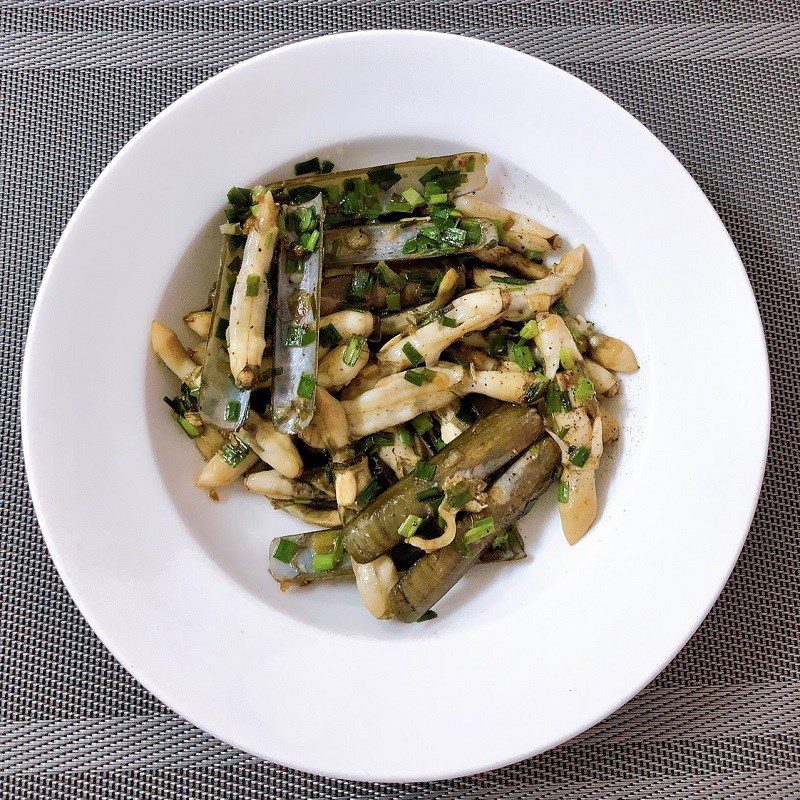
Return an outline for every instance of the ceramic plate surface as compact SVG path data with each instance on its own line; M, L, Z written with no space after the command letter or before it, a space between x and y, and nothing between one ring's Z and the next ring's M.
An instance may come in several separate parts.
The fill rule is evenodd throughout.
M599 92L550 65L498 46L446 35L385 31L327 37L271 51L208 80L151 121L115 158L82 201L53 254L32 317L23 378L23 435L30 486L44 536L67 588L102 641L144 686L193 723L254 755L314 773L371 780L435 779L501 766L557 745L605 717L646 685L675 655L707 614L737 559L752 518L764 469L769 420L769 381L762 328L748 281L733 244L710 204L683 168L643 126ZM375 621L364 612L351 585L282 593L267 573L266 543L277 534L303 530L302 524L237 488L215 505L192 485L201 461L160 400L176 383L149 350L149 323L155 317L182 331L181 314L203 305L215 275L221 215L226 189L289 174L294 163L316 153L344 168L464 150L490 153L490 199L531 214L561 232L570 246L584 241L591 258L569 301L605 330L631 342L642 366L616 401L624 432L601 466L601 518L576 548L563 541L552 491L524 522L530 558L517 565L478 568L439 604L437 621L407 626Z

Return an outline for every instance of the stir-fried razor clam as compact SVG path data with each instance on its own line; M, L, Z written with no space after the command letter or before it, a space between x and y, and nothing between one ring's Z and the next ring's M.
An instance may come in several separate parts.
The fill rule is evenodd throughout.
M232 377L227 342L232 297L236 280L242 261L242 245L244 239L238 226L230 222L224 228L235 228L240 233L224 235L217 280L215 286L211 325L206 343L202 369L199 396L200 412L204 422L225 430L236 430L243 424L249 405L250 392L237 387ZM249 217L252 198L249 190L231 190L228 196L232 203L234 199L241 202L240 215ZM245 193L237 195L236 191Z
M212 320L212 312L209 310L202 310L189 313L183 317L183 321L190 330L202 338L207 339L210 332Z
M494 246L497 242L497 229L490 220L476 220L464 221L457 218L441 231L431 217L419 217L395 222L367 225L351 228L339 228L327 231L325 235L326 264L371 264L379 261L412 260L425 259L433 256L476 252Z
M541 435L543 429L541 417L533 408L507 405L480 420L468 431L449 444L428 462L433 467L431 479L423 479L410 475L389 488L345 527L345 547L354 559L360 563L372 561L405 537L398 531L409 515L423 520L430 512L430 497L427 491L443 485L444 481L457 475L464 480L475 481L484 480L530 445Z
M443 363L436 367L410 370L383 378L371 389L350 400L341 402L346 413L352 437L356 438L375 433L389 427L407 422L422 413L443 407L454 399L453 387L463 379L463 367Z
M526 551L514 523L555 478L558 482L558 507L565 538L573 545L589 530L597 515L596 474L605 444L620 437L620 423L607 400L619 391L621 374L639 369L632 348L567 308L565 297L587 263L583 245L555 256L564 243L556 230L472 195L486 185L486 155L463 153L335 173L331 162L313 158L294 166L297 178L230 192L218 278L210 296L210 308L187 313L183 322L204 341L187 350L169 327L152 323L152 348L182 383L176 395L163 398L207 462L196 481L215 500L218 489L242 477L246 488L319 530L271 541L269 570L283 588L341 578L354 580L366 608L376 617L407 622L435 617L430 609L477 561L500 562L524 558ZM268 300L275 310L275 326L267 336Z
M155 321L151 324L151 342L154 352L163 362L180 380L191 388L195 388L199 385L200 375L200 370L180 341L177 335L173 330L159 322Z
M296 433L308 425L314 413L317 376L319 339L318 316L322 269L322 236L324 228L324 212L322 198L319 193L314 199L300 204L283 206L280 215L280 248L277 281L275 336L275 363L280 365L281 371L273 376L272 413L277 429L284 433Z
M405 332L414 327L428 315L443 308L452 300L458 287L460 277L457 270L450 268L445 274L439 284L436 295L433 300L420 306L384 316L381 320L381 334L390 337Z
M479 515L467 515L459 521L455 541L446 547L424 555L394 584L386 599L385 615L406 622L415 622L448 592L491 546L497 532L505 531L515 523L524 512L528 504L546 490L551 483L560 460L560 451L549 437L545 437L531 447L496 480L487 494L488 506Z
M354 224L363 221L373 222L386 215L423 213L431 207L460 195L477 191L486 185L486 166L489 158L483 153L465 152L453 155L421 159L347 171L310 175L272 183L268 186L278 202L302 202L322 192L326 203L326 213L332 216L331 224L341 222Z
M228 344L231 372L237 385L244 389L251 389L259 379L262 357L266 346L265 331L269 293L269 272L278 233L277 220L279 214L270 191L258 190L253 193L254 208L253 215L245 222L243 229L247 234L241 266L235 281L230 310L230 323L228 329Z
M470 332L485 328L497 319L508 306L508 293L503 292L499 286L493 286L478 292L469 293L458 298L426 324L420 324L410 335L392 340L378 353L378 360L393 365L397 370L425 363L429 366L434 366L445 349Z
M251 409L243 426L238 433L238 437L256 453L262 461L271 466L286 478L297 478L303 471L304 465L301 457L291 437L276 430L272 422L263 418Z
M501 244L523 253L534 253L539 255L562 246L562 239L556 232L526 216L500 207L474 196L465 196L455 199L455 208L468 217L488 218L496 221Z

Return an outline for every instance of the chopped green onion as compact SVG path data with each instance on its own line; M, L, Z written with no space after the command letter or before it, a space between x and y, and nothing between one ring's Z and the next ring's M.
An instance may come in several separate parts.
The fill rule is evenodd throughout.
M564 302L563 298L558 298L551 308L552 311L561 316L568 316L569 312Z
M301 346L306 346L311 344L315 341L317 337L317 333L315 328L311 327L306 330L303 334L301 340Z
M342 341L342 337L337 328L331 323L329 323L320 329L319 334L319 343L321 347L328 348L332 348L337 346Z
M307 235L304 234L301 238L301 243L304 249L309 252L313 252L317 246L320 238L320 234L319 230L315 230Z
M248 447L242 443L234 444L228 442L223 446L219 452L220 456L225 463L232 468L236 468L243 462L249 451Z
M416 622L423 622L428 621L434 619L438 617L437 613L431 609L427 610Z
M296 542L290 539L284 538L280 538L273 554L274 559L286 564L290 563L292 559L296 554L299 548Z
M453 547L464 559L468 559L472 558L473 554L471 549L462 539L457 536L453 542Z
M434 445L437 452L443 450L446 445L446 444L442 438L439 438L435 440Z
M380 432L367 437L369 449L377 449L386 446L392 446L394 443L394 436L391 432L386 431Z
M331 161L326 159L321 161L320 168L320 173L325 174L332 172L334 168L334 163Z
M300 398L309 400L313 398L316 386L316 379L313 374L303 373L298 385L297 394Z
M400 311L402 307L401 294L397 292L386 294L386 306L388 311L395 312Z
M385 207L386 212L410 213L414 210L409 204L404 201L390 201L392 200L386 202Z
M331 553L326 554L314 554L312 558L312 570L315 572L323 572L332 570L336 564L336 559L335 554Z
M540 332L539 326L535 320L530 320L524 325L519 334L522 339L531 339L536 337Z
M402 426L398 428L398 433L402 444L407 445L413 445L413 438L411 433L404 427Z
M286 256L284 263L284 270L287 275L302 273L304 270L304 264L302 260L299 260Z
M414 535L423 521L421 517L411 514L409 514L398 528L398 534L404 538L409 538Z
M425 199L417 190L412 187L410 187L402 192L402 196L413 208L425 204Z
M574 465L578 467L583 467L587 462L591 454L591 452L589 448L585 446L580 446L573 451L569 457L569 461Z
M183 416L180 414L177 418L178 423L187 435L192 439L196 438L201 434L197 427L190 422Z
M509 355L513 362L517 364L522 370L529 372L533 371L535 365L531 349L526 345L519 343L509 344L508 351Z
M261 279L259 275L251 275L247 277L246 286L246 297L254 297L258 295L260 287Z
M410 342L406 342L401 349L408 359L412 366L416 366L420 364L424 361L423 357Z
M405 283L402 277L395 272L387 265L385 261L381 260L377 264L373 270L380 284L385 287L396 290L402 289Z
M443 204L448 202L448 195L443 193L438 194L431 194L428 199L429 204Z
M367 172L367 176L370 182L374 185L385 191L398 182L402 176L396 170L394 165L387 165L374 168Z
M420 491L416 496L418 501L423 502L440 500L446 495L438 486L432 486Z
M440 316L438 319L439 323L444 327L453 328L457 327L460 323L455 319L451 317L447 316Z
M429 413L425 412L412 420L411 423L417 433L421 435L425 433L433 427L433 422Z
M532 283L530 279L512 277L510 276L492 275L491 282L512 286L526 286Z
M426 461L420 461L415 466L413 471L414 477L424 480L432 480L436 473L436 465Z
M224 417L226 421L231 422L237 421L239 417L241 408L240 402L235 400L231 400L226 405Z
M585 377L580 377L575 388L575 398L580 402L584 402L592 399L595 395L595 389L592 381Z
M497 357L501 355L506 351L508 339L508 334L502 331L491 331L487 338L487 351L490 356Z
M561 413L566 411L563 400L563 393L555 382L551 382L548 386L546 398L546 410L550 413Z
M316 218L315 209L311 206L307 206L301 210L298 220L298 227L300 232L306 232L311 231L315 226Z
M356 299L363 299L372 287L373 277L371 273L365 270L355 270L348 289L349 296Z
M525 248L525 257L532 261L541 264L543 261L543 252Z
M476 160L474 154L467 159L465 166L465 170L468 172L474 172Z
M558 489L558 503L567 503L569 499L569 484L565 481L560 481Z
M304 325L291 323L287 326L284 341L285 346L290 347L298 347L302 346L303 338L306 330Z
M366 506L382 491L379 483L376 478L373 477L356 496L356 501L359 506Z
M449 171L441 172L434 178L439 184L443 191L450 191L461 185L465 181L465 177L459 170L451 170Z
M294 171L296 176L299 176L307 174L319 173L321 171L321 167L319 158L315 156L307 160L294 165Z
M365 344L365 337L357 335L355 335L350 340L343 353L342 358L343 363L350 367L355 366L363 351Z
M508 544L509 534L507 530L495 537L492 543L491 547L494 549L498 549L507 545Z
M451 246L459 248L465 245L467 237L467 231L457 227L453 226L444 229L441 233L441 239Z
M567 370L572 370L575 366L575 361L573 353L567 348L565 347L560 349L559 358L562 367Z
M466 532L463 537L465 544L470 545L490 535L494 534L495 529L493 517L490 516L485 518L478 520L475 525Z
M433 379L434 373L430 370L424 368L417 370L409 370L404 373L405 380L417 386L421 386L426 382L431 382Z
M234 206L244 206L249 207L252 203L252 190L248 188L232 187L227 194L227 198L229 203Z
M475 498L466 482L462 481L455 486L447 490L446 494L450 506L454 509L459 509Z

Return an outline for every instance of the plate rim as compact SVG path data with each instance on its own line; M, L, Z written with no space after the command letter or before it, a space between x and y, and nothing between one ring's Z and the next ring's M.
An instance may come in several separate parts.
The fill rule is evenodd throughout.
M580 84L634 122L658 147L679 170L684 181L698 192L723 231L749 291L748 300L752 304L760 335L761 362L763 370L761 387L765 402L761 435L761 451L758 455L760 479L751 487L748 517L742 531L735 531L737 542L723 578L709 590L709 600L704 608L697 611L695 622L676 649L649 675L630 690L621 701L584 724L545 745L495 761L479 765L469 774L461 770L407 777L390 778L325 771L316 773L337 779L387 782L440 780L497 769L549 750L588 730L617 711L639 693L665 669L697 631L718 599L737 563L753 521L761 494L770 440L772 398L770 369L763 324L752 286L732 237L703 190L673 153L641 122L623 107L594 87L571 73L543 60L507 46L471 37L438 32L401 29L379 29L323 35L272 48L228 67L200 83L173 101L151 119L130 138L99 173L72 213L49 259L39 287L28 325L20 384L21 431L26 474L30 494L42 536L61 579L80 613L103 644L133 677L162 702L186 720L223 741L261 758L269 758L237 742L227 733L222 735L207 724L180 710L148 681L142 680L99 631L102 625L92 618L90 606L64 568L58 547L53 544L44 508L47 501L40 494L36 476L32 470L32 433L29 427L29 405L31 393L31 355L47 288L53 273L51 267L59 257L83 208L102 183L109 180L129 149L175 109L190 101L196 94L257 62L265 61L278 51L313 49L332 39L399 38L411 40L419 38L457 40L489 49L505 51L520 59L533 59L544 69L560 73L570 81ZM307 764L287 762L283 757L280 763L301 771L310 770Z

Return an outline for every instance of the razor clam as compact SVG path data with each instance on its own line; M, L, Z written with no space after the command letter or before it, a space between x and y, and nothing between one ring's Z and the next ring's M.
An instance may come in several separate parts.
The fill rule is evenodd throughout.
M273 380L272 410L273 420L278 431L287 434L296 433L307 426L314 412L318 355L318 316L323 252L324 210L321 193L308 202L282 206L279 218L280 244L276 299L276 312L274 346L276 368Z
M497 233L495 225L491 220L474 220L475 226L470 229L470 237L466 239L467 231L462 231L453 241L428 239L425 234L438 235L437 230L430 217L414 217L391 222L327 230L325 236L326 266L374 263L383 261L427 259L444 255L470 253L493 247L497 242ZM415 249L415 244L422 240L426 245L425 249ZM462 230L454 226L450 230Z
M249 407L250 391L240 389L235 385L231 372L226 336L230 315L230 304L242 255L241 247L235 247L232 235L224 235L220 263L214 298L212 318L201 375L199 401L201 417L205 423L230 431L240 428L244 422Z
M475 152L466 152L457 154L323 174L311 174L267 185L278 202L303 202L322 192L325 198L326 211L331 217L329 224L351 224L367 220L373 221L384 215L400 212L408 214L427 206L416 207L402 194L410 189L419 194L425 191L426 183L438 181L449 199L479 190L486 185L487 155Z
M469 544L467 535L479 519L473 515L467 515L458 522L456 541L441 549L425 554L402 576L389 595L387 615L404 622L415 622L449 591L491 546L495 536L488 527L486 535ZM491 516L495 530L507 530L521 517L529 503L546 490L552 482L561 460L561 451L549 436L545 436L533 445L504 472L495 481L487 494L489 505L480 517Z

